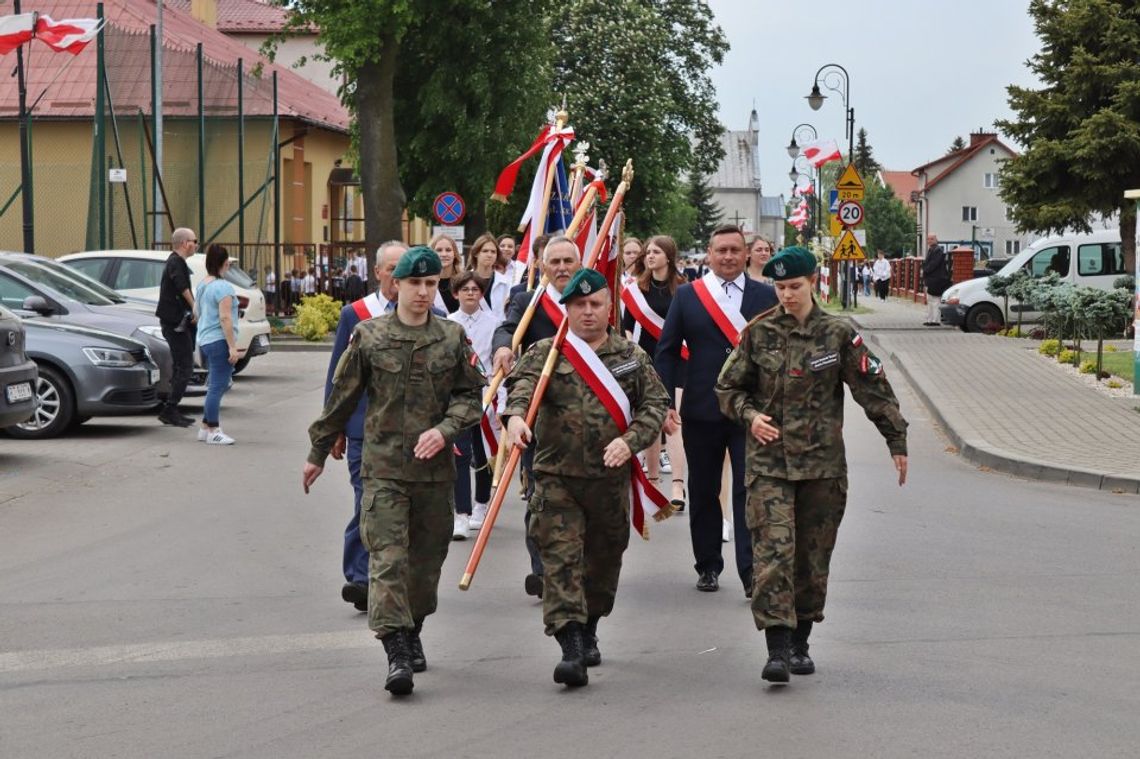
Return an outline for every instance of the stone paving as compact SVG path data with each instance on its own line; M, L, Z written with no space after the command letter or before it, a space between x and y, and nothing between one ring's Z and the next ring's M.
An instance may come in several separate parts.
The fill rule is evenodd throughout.
M1112 398L1059 371L1053 371L1033 353L1036 343L962 332L952 327L922 327L923 305L892 297L885 302L870 297L859 304L874 311L850 316L915 388L963 456L976 463L1020 476L1131 493L1140 493L1140 398Z

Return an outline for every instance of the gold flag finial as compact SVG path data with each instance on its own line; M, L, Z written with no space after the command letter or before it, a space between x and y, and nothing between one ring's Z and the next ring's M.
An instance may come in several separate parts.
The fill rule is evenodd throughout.
M622 172L622 180L627 186L631 184L634 176L633 164L632 159L627 159Z

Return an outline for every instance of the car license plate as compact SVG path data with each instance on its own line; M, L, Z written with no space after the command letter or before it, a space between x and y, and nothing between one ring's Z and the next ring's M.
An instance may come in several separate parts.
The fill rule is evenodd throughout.
M158 383L160 376L160 371L157 369L148 369L148 378L149 384L153 385Z
M255 340L259 347L264 347L268 345L269 339L266 334L256 335Z
M6 398L8 403L11 404L31 399L33 395L32 390L31 382L23 382L7 386L6 391Z

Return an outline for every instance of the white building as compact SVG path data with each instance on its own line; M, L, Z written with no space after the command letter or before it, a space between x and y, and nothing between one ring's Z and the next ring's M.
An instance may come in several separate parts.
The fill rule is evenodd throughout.
M777 248L783 247L784 217L784 200L782 196L763 196L758 159L759 118L754 109L750 116L748 129L741 131L725 131L721 137L721 144L725 154L716 171L708 178L714 201L723 212L721 222L739 225L748 234L760 234L774 241Z

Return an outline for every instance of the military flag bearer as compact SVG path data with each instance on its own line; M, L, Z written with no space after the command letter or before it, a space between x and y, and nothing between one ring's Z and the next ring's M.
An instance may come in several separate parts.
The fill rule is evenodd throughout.
M396 696L411 693L414 673L427 669L420 634L424 618L436 610L438 581L452 535L453 488L456 472L452 444L460 431L479 422L484 374L461 326L431 313L442 267L436 252L421 245L404 252L391 276L397 281L398 297L395 311L361 323L355 328L335 373L324 411L309 429L312 447L302 474L305 493L321 474L325 460L362 396L367 396L362 463L363 494L360 523L361 538L369 552L369 626L383 642L390 663L385 688Z
M764 266L763 275L774 280L780 306L774 315L751 322L720 373L715 389L722 412L748 428L746 466L748 488L746 523L752 534L755 576L751 606L756 627L765 632L769 656L761 677L771 682L788 682L790 674L807 675L816 671L807 646L813 623L822 622L830 559L847 499L847 472L843 437L844 383L886 440L901 487L907 476L906 423L879 359L871 353L850 321L824 313L811 296L817 276L815 256L800 246L783 249Z

